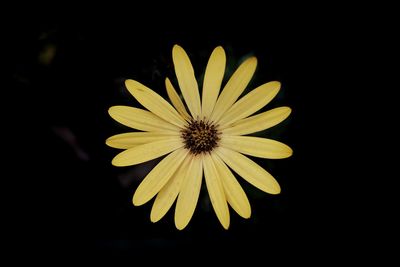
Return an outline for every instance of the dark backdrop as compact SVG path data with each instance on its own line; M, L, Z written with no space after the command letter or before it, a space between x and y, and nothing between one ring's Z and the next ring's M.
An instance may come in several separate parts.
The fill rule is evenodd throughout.
M260 249L271 255L284 255L309 258L315 253L336 256L351 252L350 246L358 233L353 218L356 205L345 203L348 193L345 185L351 176L342 171L348 157L333 140L341 137L340 122L347 104L341 98L340 77L346 77L348 70L342 60L344 56L343 43L332 24L315 25L323 13L312 20L300 19L285 24L286 14L280 9L280 20L266 20L258 14L238 18L233 14L209 21L207 16L197 16L189 21L190 16L157 19L151 16L144 20L135 16L115 19L110 17L91 19L83 15L66 19L33 19L14 24L12 30L11 67L13 87L21 114L16 133L24 149L18 151L18 161L15 169L16 207L12 212L17 216L21 237L17 239L18 246L59 252L82 251L98 253L124 253L137 256L146 251L184 250L216 252L222 248L237 250ZM226 79L246 56L255 55L258 59L258 67L249 89L272 80L282 81L282 91L266 108L288 105L294 111L285 122L265 132L263 136L275 138L290 145L294 151L292 158L281 160L256 160L273 174L282 186L282 194L271 196L241 182L247 192L252 208L252 217L246 221L231 211L231 227L227 232L220 225L209 203L206 191L202 191L195 213L188 227L182 231L176 230L173 223L173 209L159 222L154 224L149 221L151 202L136 208L130 203L133 193L150 164L124 168L113 167L110 162L118 150L107 147L104 142L107 137L128 130L112 120L107 113L108 107L121 104L139 106L124 88L123 81L128 78L140 81L165 97L164 77L174 78L171 50L174 44L180 44L188 52L198 77L203 73L210 53L219 44L226 49L228 63ZM339 240L343 246L331 250L331 244ZM350 236L342 234L348 230L352 232Z

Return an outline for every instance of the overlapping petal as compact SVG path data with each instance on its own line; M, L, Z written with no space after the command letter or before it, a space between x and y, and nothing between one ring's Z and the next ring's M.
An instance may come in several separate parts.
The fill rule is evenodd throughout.
M128 90L138 101L140 103L146 108L153 113L163 119L173 124L182 128L185 124L185 120L178 113L168 102L159 95L149 88L138 82L137 81L128 79L124 82Z
M240 120L236 122L229 126L222 126L221 129L224 134L231 135L244 135L253 133L268 129L278 124L284 120L290 115L291 111L290 107L279 107L250 117Z
M166 78L165 83L165 84L167 91L168 96L171 101L173 105L180 114L187 120L191 119L190 118L190 115L188 114L184 105L181 99L173 86L171 82L168 78Z
M212 205L217 216L220 222L225 229L229 229L230 220L229 211L223 185L219 174L216 168L213 160L210 154L203 154L203 165L206 184Z
M223 147L220 147L214 150L226 164L233 170L252 185L267 193L274 194L279 194L281 190L278 183L271 174L270 174L256 163L245 156L237 152Z
M190 166L190 157L186 157L180 166L172 176L172 178L165 184L157 195L152 208L150 216L152 222L156 222L160 220L168 211L173 204L180 191L182 183L185 179L185 176Z
M216 103L210 118L211 121L218 121L224 114L228 110L244 91L251 79L256 69L257 63L257 59L254 57L250 57L241 64L231 77L225 86L218 99Z
M137 164L141 163L160 157L177 149L184 146L180 137L176 137L167 139L150 143L142 144L126 150L120 153L111 161L114 166L128 166Z
M118 134L110 137L106 140L106 144L111 147L121 149L127 149L131 148L135 146L153 142L177 138L178 134L174 132L168 132L133 132Z
M226 63L226 57L224 49L220 46L216 47L210 57L206 69L203 83L202 100L202 117L209 118L213 110L219 94L221 86L222 81L224 76Z
M244 218L249 218L251 214L251 209L250 204L246 195L239 183L229 169L219 157L215 154L211 154L214 163L218 173L222 181L226 198L228 202L237 213Z
M246 136L232 136L224 135L220 142L220 146L248 155L258 157L272 159L279 159L286 158L291 156L293 152L291 148L285 144L278 141L265 138Z
M154 197L169 180L171 177L179 167L187 155L189 150L182 148L171 153L158 163L152 170L144 179L138 187L135 192L132 201L135 206L139 206L144 204Z
M145 110L126 106L112 106L108 111L109 115L115 120L120 123L131 128L144 131L160 131L164 130L177 132L181 129L175 125L174 125L169 122L164 120L150 112Z
M174 45L173 50L173 60L175 71L182 94L189 109L194 119L201 115L201 109L200 96L198 88L198 84L196 80L193 68L189 58L183 48L178 45Z
M216 122L222 126L230 124L247 117L262 108L270 102L276 95L279 91L280 87L280 82L269 82L258 87L237 101L223 116L220 120Z
M193 156L189 156L190 162L188 167L185 172L183 181L180 189L181 189L178 197L175 212L175 224L177 229L181 230L186 227L192 217L196 207L198 200L200 192L202 182L203 168L201 156L195 156L191 155Z

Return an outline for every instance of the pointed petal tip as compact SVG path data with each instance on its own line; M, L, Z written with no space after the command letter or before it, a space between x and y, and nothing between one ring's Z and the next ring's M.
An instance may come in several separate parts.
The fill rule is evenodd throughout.
M225 64L226 64L226 55L225 51L222 46L218 46L213 50L212 54L215 58L216 55L218 59Z
M113 116L113 112L114 112L117 106L111 106L113 107L109 107L108 112L108 114L112 117Z
M227 230L228 230L230 225L229 220L228 222L223 224L221 223L224 229Z
M270 185L268 189L268 190L263 191L265 192L272 195L277 195L281 193L281 188L279 183L275 180L275 182Z
M244 59L244 60L239 67L242 65L247 65L249 68L249 65L255 65L250 68L256 68L258 63L258 60L256 56L251 56L249 57Z
M177 219L176 214L175 215L175 226L178 230L182 230L186 228L186 227L189 223L190 219L189 221L185 220L181 220Z
M106 145L112 147L110 144L110 141L111 137L110 137L106 139L105 142Z
M281 86L281 82L277 81L271 81L270 84L274 86L275 89L280 89Z
M153 224L154 223L158 222L161 218L160 216L156 216L156 215L153 211L152 209L150 216L150 220Z
M212 53L213 54L217 57L219 62L223 65L222 74L223 76L225 72L226 60L226 55L225 51L222 46L217 46Z
M132 202L134 206L140 206L146 203L144 202L140 199L138 198L136 194L135 193L132 199Z
M137 198L136 200L135 193L132 199L132 204L135 206L139 206L137 203Z
M286 118L291 114L292 110L290 107L286 106L283 106L275 108L278 110L279 109L282 113L283 114L287 115L286 116Z
M222 52L220 53L225 53L225 52L224 48L220 45L218 46L213 50L215 51Z
M113 107L110 107L107 111L108 115L113 119L114 119L112 114L113 110Z
M257 58L254 56L252 56L246 60L250 63L257 64L258 62Z
M173 56L176 52L177 53L180 51L184 51L184 50L180 45L176 44L173 46L172 53L173 51Z
M243 214L242 218L247 219L249 219L251 216L251 212L250 210L248 214L246 213L247 214Z
M119 121L115 118L118 117L119 114L122 108L123 109L129 109L132 107L121 105L117 105L109 107L108 112L109 116L113 118L114 120Z
M283 106L279 108L283 111L282 113L286 116L285 119L292 113L292 109L290 107L286 106Z
M121 167L130 166L128 165L124 165L118 158L117 159L118 155L112 159L111 164L116 167Z
M126 79L125 81L125 85L128 90L132 91L136 90L143 91L142 87L140 86L144 86L143 85L136 81L131 79Z
M277 156L276 159L283 159L291 157L293 154L293 149L287 145L283 143L282 144L284 147L283 146L281 154L278 158Z
M249 204L248 207L246 209L242 209L241 212L241 213L236 212L241 216L241 217L245 219L249 219L251 216L251 207L249 202L247 203Z
M267 193L269 193L273 195L277 195L281 193L281 189L279 185L279 184L276 185L278 186L272 189Z
M293 154L293 149L288 146L288 156L286 157L291 157Z
M130 79L126 79L124 82L125 86L127 87L131 85L134 81L135 80Z

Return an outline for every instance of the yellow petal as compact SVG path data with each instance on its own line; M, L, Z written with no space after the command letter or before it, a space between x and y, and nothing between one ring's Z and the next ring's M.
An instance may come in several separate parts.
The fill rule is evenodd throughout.
M216 168L210 154L204 154L203 157L203 165L206 184L212 205L217 216L220 222L225 229L229 228L230 221L229 210L224 191L223 185L220 178Z
M231 135L244 135L261 131L269 128L274 126L278 124L284 120L290 115L291 111L290 107L279 107L250 117L240 120L229 126L226 125L221 128L224 134Z
M171 101L173 105L180 114L187 120L191 119L190 118L190 115L188 114L184 105L181 99L168 78L166 78L165 83L167 91L168 96Z
M269 103L276 95L279 91L280 87L280 82L273 81L262 85L253 90L238 101L222 116L219 122L216 122L221 126L233 123L254 113Z
M185 159L177 170L172 176L169 181L165 184L157 195L155 200L151 211L150 218L152 222L156 222L160 220L168 211L173 204L181 188L182 182L185 176L189 169L190 157L185 157Z
M164 99L159 95L152 90L137 81L128 79L124 82L128 90L137 100L141 104L150 111L161 118L171 123L180 127L183 127L185 123L184 119L180 116L176 110Z
M117 166L128 166L137 164L145 162L162 156L179 148L184 146L184 145L180 137L171 137L171 138L164 140L154 142L140 145L126 150L118 154L112 161L112 165Z
M221 86L224 75L226 63L226 57L224 49L220 46L216 47L210 57L206 68L203 85L202 98L202 116L208 118L211 114L214 108Z
M255 57L251 57L242 63L232 76L225 86L215 105L214 109L211 115L211 121L218 121L222 116L232 105L239 97L242 93L250 81L255 71L257 64L257 60Z
M201 156L190 156L190 164L186 171L185 176L183 180L180 192L177 201L175 212L175 224L177 229L181 230L185 228L189 222L192 217L196 207L198 200L200 192L201 187L203 170Z
M138 130L147 131L158 131L165 130L179 132L180 128L164 120L150 112L145 110L126 106L112 106L108 111L109 115L115 120L120 123L124 125Z
M198 87L193 68L189 58L183 48L178 45L174 45L173 50L173 61L175 69L176 74L180 88L186 103L194 119L195 118L201 115L201 111L200 98Z
M187 155L189 150L182 148L173 152L167 156L154 167L152 171L147 175L138 187L135 192L132 200L134 205L138 206L142 205L147 202L157 194L161 189L169 180L181 164Z
M220 146L234 150L238 152L252 156L271 159L279 159L286 158L291 156L293 152L291 148L285 144L274 140L264 138L248 136L231 136L223 135L220 141Z
M224 189L225 195L228 202L237 213L244 218L249 218L251 214L251 209L250 204L246 195L244 191L241 186L227 166L224 163L215 153L211 154L211 155L218 173L221 178Z
M272 194L279 194L281 190L279 185L277 181L265 170L257 164L245 156L235 151L222 147L218 147L215 151L220 157L230 168L247 181L254 186L265 192Z
M121 149L126 149L131 148L135 146L147 143L164 140L172 138L176 138L179 134L172 132L131 132L127 133L119 134L109 137L106 141L106 144L111 147Z

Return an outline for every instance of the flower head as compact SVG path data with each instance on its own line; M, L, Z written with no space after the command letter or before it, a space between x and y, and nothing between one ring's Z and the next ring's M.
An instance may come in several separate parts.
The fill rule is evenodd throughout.
M139 164L166 155L148 174L136 189L133 198L133 204L137 206L144 204L155 197L150 217L152 222L160 220L167 212L176 200L175 217L175 225L179 230L186 227L193 215L199 196L204 172L205 181L209 196L216 215L224 228L228 229L230 222L228 203L242 218L250 218L251 210L247 196L233 174L232 170L252 185L265 192L277 195L281 190L276 180L265 170L245 155L271 159L280 159L293 155L290 147L278 141L246 135L267 129L279 123L288 117L291 111L290 107L281 107L253 115L271 101L280 90L280 82L269 82L259 86L239 99L255 72L257 61L256 57L250 57L242 63L230 78L220 93L225 70L226 60L224 49L220 46L214 49L206 67L201 98L192 65L188 56L181 46L175 45L172 52L174 66L183 101L167 77L165 81L167 93L172 105L146 86L134 80L126 80L125 84L129 92L148 110L124 106L114 106L109 109L109 115L119 123L140 131L119 134L108 138L105 143L113 148L125 149L112 160L113 166L126 166Z

